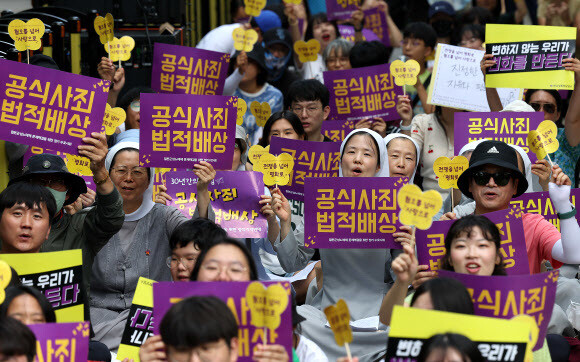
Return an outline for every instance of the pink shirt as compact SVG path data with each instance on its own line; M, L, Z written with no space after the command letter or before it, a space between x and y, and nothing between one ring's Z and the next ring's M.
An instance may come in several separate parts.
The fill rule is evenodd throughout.
M546 220L542 215L529 213L525 213L522 219L524 228L524 233L530 270L530 274L535 274L540 272L540 264L544 259L549 261L555 269L560 267L564 264L552 258L552 249L555 243L561 239L561 235L555 226Z

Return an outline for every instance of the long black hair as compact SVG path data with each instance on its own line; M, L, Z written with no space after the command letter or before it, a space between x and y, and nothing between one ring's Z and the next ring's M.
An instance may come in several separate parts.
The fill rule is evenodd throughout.
M431 353L438 350L445 353L450 349L456 350L461 356L463 362L483 362L487 360L482 357L477 344L461 334L449 333L437 334L428 339L423 345L417 359L418 362L425 362Z
M434 310L473 315L474 313L474 309L473 302L469 293L463 284L455 279L447 278L435 278L427 281L417 288L411 300L411 306L413 306L417 299L422 295L429 292L433 304Z
M237 240L232 238L226 238L217 241L212 245L206 249L201 252L192 271L190 278L191 281L197 281L199 272L205 258L210 250L215 247L219 245L230 245L238 248L244 255L249 266L250 280L254 281L258 279L258 274L256 264L252 255L250 251L246 247L246 246Z
M37 289L33 287L22 285L12 286L8 287L5 291L5 298L4 302L0 306L0 317L7 317L8 310L10 305L14 299L22 295L26 294L31 296L36 299L43 313L44 317L46 323L56 323L56 317L55 312L52 306L46 297Z
M303 136L305 141L307 139L307 135L302 124L299 117L293 112L289 110L285 110L276 112L270 116L263 128L263 135L258 144L263 147L267 147L269 144L269 138L272 126L280 119L286 119L291 125L294 130L299 136Z

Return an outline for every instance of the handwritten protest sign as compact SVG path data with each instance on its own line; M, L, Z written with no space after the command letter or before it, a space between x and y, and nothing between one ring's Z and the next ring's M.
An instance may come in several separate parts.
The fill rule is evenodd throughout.
M570 58L575 53L576 39L576 30L571 27L564 27L548 26L486 24L486 54L493 54L496 65L487 69L486 80L486 87L510 87L540 89L574 89L574 72L564 70L562 63L563 59Z
M353 42L355 42L355 33L354 26L350 25L343 24L339 24L338 27L340 35L343 39ZM363 41L380 41L379 37L370 29L363 28L362 33Z
M252 354L256 344L279 344L284 346L289 355L292 356L292 335L291 308L287 307L280 315L281 321L279 326L273 331L268 331L267 341L264 341L264 328L253 326L251 312L247 298L246 291L254 282L185 282L179 283L163 282L153 284L154 302L154 310L153 315L156 322L154 326L156 334L163 317L172 305L187 297L196 296L215 296L224 301L233 313L239 327L238 337L239 357L238 362L252 362ZM285 290L290 299L290 284L275 282L259 282L266 287L273 285L281 285ZM289 298L287 306L291 305Z
M78 323L53 323L33 324L27 325L34 334L37 340L35 361L56 361L69 362L84 361L88 360L90 329L90 322L82 322Z
M63 159L67 168L70 172L82 177L85 181L87 188L91 189L95 191L97 186L94 184L92 172L90 170L90 160L87 158L79 156L67 154L62 152L45 149L38 147L29 147L26 151L23 157L24 166L32 155L47 153L57 155Z
M155 281L140 276L137 285L129 313L121 340L117 355L118 360L126 358L132 359L137 362L139 362L139 347L151 336L153 336L153 285Z
M387 63L375 66L353 69L324 72L324 83L330 93L331 120L359 120L365 118L380 117L387 121L401 119L396 111L396 96L403 94L402 87L395 85Z
M340 144L332 142L312 143L312 142L276 137L272 137L270 144L270 152L273 154L288 153L294 160L294 166L288 184L280 187L281 191L290 199L304 201L304 188L305 178L310 177L337 177L340 164Z
M83 143L81 139L101 130L110 82L88 77L6 60L0 59L0 99L1 103L0 124L2 128L0 139L23 144L48 148L73 154L78 154L77 146Z
M356 122L351 120L345 121L327 121L323 122L321 130L324 135L329 138L334 142L342 142L349 133L354 130L354 126Z
M407 178L380 178L341 177L332 179L318 178L309 178L305 184L304 193L304 199L310 201L305 203L305 233L305 247L320 248L355 248L359 249L378 248L386 248L401 249L401 244L394 241L392 235L397 230L399 217L399 208L397 202L398 190L407 182Z
M395 306L391 320L387 350L386 361L395 361L416 362L422 347L427 339L436 334L453 333L462 334L476 343L480 352L485 360L504 362L523 362L529 360L526 351L530 333L530 326L528 322L516 320L508 320L432 310Z
M108 43L104 45L105 49L109 54L110 60L114 62L117 61L128 61L131 57L131 52L135 46L135 42L133 38L129 36L124 36L120 38L113 38L113 40Z
M86 297L86 292L83 285L82 251L78 249L65 251L24 254L2 254L0 258L9 264L18 274L23 285L35 287L45 295L55 311L58 322L77 322L84 321L84 305Z
M260 211L260 195L264 195L264 186L261 175L257 172L217 171L214 179L208 187L210 202L215 213L215 222L220 225L230 236L240 238L257 238L266 237L268 228L266 218ZM187 217L192 217L197 204L197 176L191 171L166 172L165 177L168 194L174 199L168 204L178 209Z
M377 37L380 42L387 47L391 47L390 41L386 13L378 7L374 7L363 11L365 18L364 25L365 29L371 30ZM365 41L371 41L375 39L368 39Z
M328 20L346 20L351 18L353 12L357 10L360 2L359 0L326 0L326 11Z
M180 168L191 168L194 164L204 161L211 163L215 169L231 169L234 147L237 109L237 97L175 94L141 94L140 147L141 166L149 167L154 166Z
M458 189L457 182L459 177L469 166L469 161L466 157L462 156L456 156L451 159L443 156L436 159L433 165L433 169L435 173L438 178L438 183L440 188L444 189L453 188Z
M399 219L402 224L415 226L416 228L424 230L428 229L431 225L432 219L442 207L442 197L437 191L433 190L422 192L420 188L413 184L408 184L399 189L397 201L400 208Z
M189 47L160 43L156 43L154 49L151 86L154 91L161 93L192 94L201 95L222 95L231 55L223 53Z
M514 208L509 210L504 210L483 214L497 226L500 232L501 240L501 252L508 275L527 275L531 272L528 261L526 244L525 244L523 224L519 209ZM445 256L446 252L445 244L444 240L451 226L456 220L447 220L445 221L434 221L429 230L416 230L416 238L417 258L420 265L425 265L429 267L428 271L438 271L441 267L441 259Z
M560 231L560 220L557 216L557 213L552 201L549 196L549 191L544 192L537 192L525 193L518 197L511 200L511 205L520 208L525 213L538 214L543 216L547 221L551 223ZM572 188L571 191L570 201L576 209L576 200L580 200L580 189ZM576 218L580 223L580 214L576 213Z
M467 143L481 139L485 139L502 141L506 143L519 146L523 148L530 158L533 164L536 160L536 155L529 149L528 145L527 136L530 131L537 128L540 123L544 120L542 112L478 112L476 113L460 112L455 113L454 132L454 146L456 150L460 150Z
M559 272L556 270L548 272L530 275L504 276L485 276L462 274L441 270L438 276L453 278L463 283L471 294L476 315L499 318L508 319L520 314L527 314L534 318L540 330L536 344L533 350L537 350L543 346L545 337L554 306L556 289Z
M530 150L535 153L538 159L543 159L551 153L553 153L557 151L559 147L559 142L557 139L557 135L558 131L555 122L548 120L541 122L537 129L530 131L527 138Z
M484 51L477 50L445 44L438 44L431 81L428 91L428 103L437 105L478 112L489 112L490 110L487 99L485 82L483 74L480 69L480 62L484 55ZM515 100L522 100L523 90L516 88L498 88L497 92L504 107Z
M15 19L10 22L8 26L8 32L10 36L14 41L14 47L19 51L40 49L42 45L42 38L45 32L45 27L43 22L37 18L33 18L25 22L19 19Z

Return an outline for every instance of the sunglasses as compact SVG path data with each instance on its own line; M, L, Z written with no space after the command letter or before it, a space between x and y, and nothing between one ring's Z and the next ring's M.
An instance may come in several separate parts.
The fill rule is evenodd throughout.
M478 171L473 174L473 178L476 183L481 186L484 186L488 184L489 180L493 177L495 183L499 186L506 186L510 180L513 176L511 172L504 171L495 173L490 173L483 171Z
M534 103L530 103L530 105L534 110L535 111L539 111L543 109L544 112L550 114L552 114L556 112L556 106L553 104L546 104L538 103L532 102Z

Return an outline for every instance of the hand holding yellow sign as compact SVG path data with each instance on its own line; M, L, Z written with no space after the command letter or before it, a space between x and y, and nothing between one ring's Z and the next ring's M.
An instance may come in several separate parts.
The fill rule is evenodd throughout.
M281 322L281 315L286 309L289 303L289 292L280 284L271 285L266 289L262 283L258 282L253 282L247 287L246 294L246 302L251 312L251 325L258 327L265 327L274 330L278 328Z
M248 157L254 167L253 168L254 171L261 171L259 170L258 169L258 162L261 157L265 154L269 153L270 146L265 147L265 148L259 145L255 145L250 148L248 153Z
M299 55L299 61L303 63L317 60L320 49L320 43L315 39L311 39L307 42L303 42L305 41L300 40L294 43L294 48L295 52Z
M271 108L268 102L263 102L261 103L257 101L253 101L250 105L250 109L252 114L256 117L256 123L259 127L263 127L271 114Z
M529 147L536 155L538 159L543 159L547 156L551 164L552 164L549 154L557 151L559 147L559 143L556 138L557 134L557 125L552 121L548 120L541 122L537 129L529 132L527 138Z
M245 10L246 14L250 16L257 17L259 16L262 10L266 5L266 0L245 0Z
M1 260L0 261L0 304L4 301L5 297L5 289L8 285L11 280L12 276L12 272L10 267L5 261Z
M263 173L264 177L264 183L269 186L274 185L280 185L282 186L287 185L290 180L290 175L293 169L294 163L293 157L287 153L283 153L278 156L273 155L268 153L269 154L263 154L255 165L254 170Z
M232 32L232 36L234 41L234 48L239 51L251 52L255 43L257 42L258 36L257 32L253 29L248 29L246 31L243 27L239 27Z
M236 121L237 125L242 125L244 120L244 116L247 110L247 103L242 98L238 98L237 103L237 119Z
M106 135L111 135L115 133L117 127L121 125L125 121L126 117L126 113L122 108L118 107L113 108L108 104L106 104L106 108L103 122L103 126L105 130Z
M92 171L90 168L90 161L88 158L81 156L66 154L66 166L69 172L84 176L92 176Z
M439 187L443 189L453 188L458 189L457 182L459 177L463 172L463 171L469 167L469 161L466 157L462 156L456 156L452 159L443 156L436 159L433 165L433 169L435 173L438 178Z
M97 16L94 21L94 26L95 30L99 36L101 44L106 44L114 39L114 18L109 12L104 18L101 16Z
M42 44L41 41L45 31L44 23L40 19L34 18L27 21L26 23L18 19L13 20L9 23L8 30L10 37L15 41L14 46L18 51L31 50L36 50L40 48Z
M131 56L131 52L135 46L135 42L133 38L129 36L124 36L119 39L115 37L109 44L104 45L105 49L109 54L110 60L114 62L117 61L128 61Z
M432 190L424 192L417 186L413 184L405 184L398 192L397 197L397 201L400 208L399 219L402 224L407 225L414 226L420 229L425 230L431 226L433 216L441 209L442 203L442 198L438 191Z

